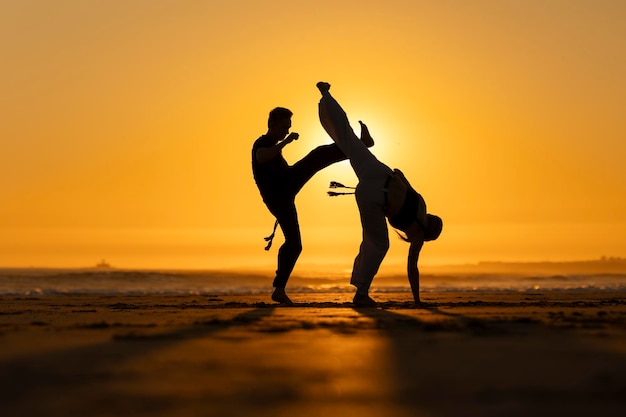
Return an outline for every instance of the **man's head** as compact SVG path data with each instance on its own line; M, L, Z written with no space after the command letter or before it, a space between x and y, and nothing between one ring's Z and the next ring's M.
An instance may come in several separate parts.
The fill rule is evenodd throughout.
M274 137L278 140L284 139L287 135L291 126L291 117L293 114L290 110L282 107L277 107L270 111L268 121L268 134Z

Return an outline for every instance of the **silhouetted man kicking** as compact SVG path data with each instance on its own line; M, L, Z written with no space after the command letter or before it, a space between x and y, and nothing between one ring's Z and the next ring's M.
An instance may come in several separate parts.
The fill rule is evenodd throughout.
M255 141L252 150L252 167L254 178L264 202L270 211L275 216L286 239L279 250L276 274L273 284L274 290L271 299L282 304L293 304L284 291L290 275L302 250L302 243L294 198L304 185L315 173L332 164L346 159L344 153L334 144L319 146L291 167L282 155L282 149L300 136L294 132L290 133L292 112L285 108L277 107L269 113L267 133ZM362 129L363 141L368 147L374 144L366 129ZM273 234L268 238L267 251L271 245Z

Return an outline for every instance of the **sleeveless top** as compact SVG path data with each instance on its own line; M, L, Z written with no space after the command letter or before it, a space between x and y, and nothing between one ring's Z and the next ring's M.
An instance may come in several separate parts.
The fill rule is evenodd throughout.
M390 224L395 228L406 232L413 222L417 222L420 227L425 231L426 229L426 204L422 196L411 187L408 187L406 197L404 203L398 213L388 219Z

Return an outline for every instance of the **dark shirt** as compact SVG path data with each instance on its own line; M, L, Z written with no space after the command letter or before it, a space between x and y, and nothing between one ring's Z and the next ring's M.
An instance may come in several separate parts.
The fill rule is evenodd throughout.
M254 142L252 149L252 166L253 176L258 187L262 197L265 201L270 200L274 200L277 198L284 197L288 190L287 183L288 180L287 175L289 165L280 152L276 157L265 163L259 163L256 158L256 153L259 148L266 147L270 147L275 145L276 141L264 134Z
M413 222L417 222L420 227L425 231L426 209L426 205L421 195L415 191L412 187L408 187L407 194L403 205L397 214L388 219L390 224L395 228L406 232Z

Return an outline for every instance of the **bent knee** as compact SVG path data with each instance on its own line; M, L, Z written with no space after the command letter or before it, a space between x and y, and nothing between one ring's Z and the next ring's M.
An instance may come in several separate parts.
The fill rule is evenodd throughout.
M302 243L300 239L292 239L294 240L289 240L285 241L284 245L289 248L291 252L300 254L302 251Z
M384 257L388 251L390 246L390 244L389 239L385 239L375 240L371 239L366 242L366 243L371 249L374 252L379 255Z

